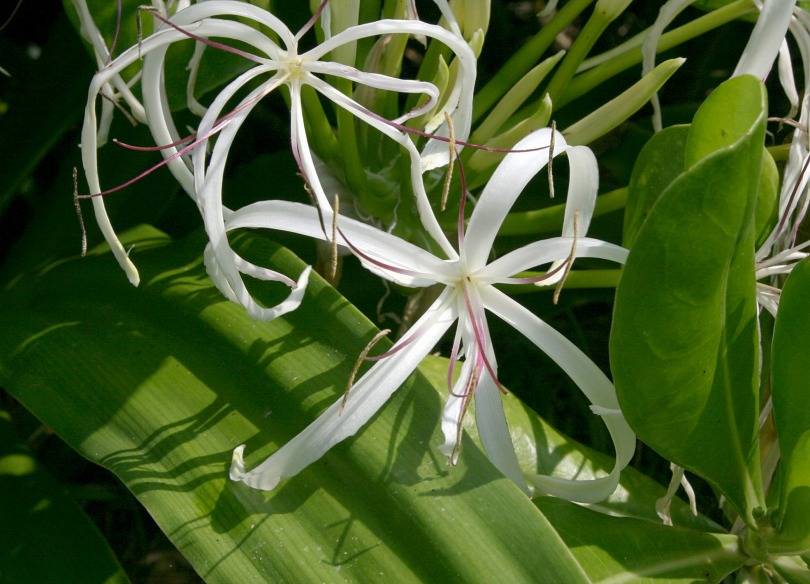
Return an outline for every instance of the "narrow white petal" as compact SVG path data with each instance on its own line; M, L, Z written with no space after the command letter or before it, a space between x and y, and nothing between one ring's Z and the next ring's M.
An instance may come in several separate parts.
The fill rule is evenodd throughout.
M398 273L393 269L387 272L361 258L365 265L387 279L408 286L426 286L441 282L449 282L453 275L447 262L436 257L425 250L377 228L350 218L341 217L339 221L340 229L353 246L371 258L393 268L400 268L414 274L410 275ZM232 213L225 222L225 229L229 231L240 228L255 228L279 230L299 234L326 241L331 233L331 225L322 225L316 209L311 206L284 201L261 201L242 208ZM338 235L338 245L349 247L342 236Z
M307 81L310 85L326 97L395 141L405 148L411 160L411 185L413 189L419 215L423 226L430 236L452 260L457 258L457 253L445 235L434 214L425 190L420 165L420 156L409 136L391 126L391 122L370 111L357 102L323 81L313 76Z
M795 0L772 0L765 2L753 31L734 72L733 77L745 74L750 74L764 81L767 77L777 56L788 29L795 4Z
M484 265L491 251L495 237L508 212L529 181L548 163L552 131L547 127L529 134L514 146L514 150L525 150L540 149L529 152L515 152L507 154L498 166L484 189L472 214L466 232L466 257L468 265L473 270ZM555 136L555 154L567 150L567 144L561 133L557 132Z
M590 481L580 481L549 477L529 477L530 482L546 493L582 502L596 502L604 499L612 493L618 484L621 470L629 464L635 450L635 435L621 414L613 385L599 368L581 351L562 335L515 301L493 287L484 287L480 292L486 307L523 334L560 366L576 384L593 405L597 406L611 436L616 454L616 463L609 475L603 478Z
M565 237L573 237L575 233L574 222L576 213L576 232L579 237L584 237L588 230L594 211L599 183L599 176L597 160L590 148L583 146L575 146L567 149L566 153L569 163L569 183L562 234Z
M501 393L489 374L485 370L475 392L476 416L476 423L480 439L489 459L494 466L528 495L530 494L522 473L512 441L504 412Z
M478 280L487 283L495 283L502 282L520 272L568 257L574 244L574 238L558 237L534 242L512 251L492 262L475 274ZM587 257L603 259L620 263L624 263L629 252L624 248L604 241L588 238L576 239L576 257Z
M242 481L254 489L271 490L283 479L293 476L320 458L336 444L353 435L374 415L411 374L455 320L456 314L451 298L451 291L445 291L415 326L430 322L423 334L397 352L375 364L353 387L341 416L339 412L343 399L338 400L304 430L254 469L246 473L243 458L244 445L234 449L230 478L235 481Z

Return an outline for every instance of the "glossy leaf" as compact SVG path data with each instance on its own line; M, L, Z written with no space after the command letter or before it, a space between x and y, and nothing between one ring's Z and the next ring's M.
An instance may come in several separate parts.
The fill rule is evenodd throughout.
M0 339L0 382L80 453L112 470L132 490L199 573L209 582L274 581L440 581L452 582L533 581L541 573L569 583L588 580L547 520L514 485L499 474L470 440L465 441L459 466L450 469L438 451L441 402L422 376L416 375L359 435L339 445L319 461L269 494L255 491L227 479L232 448L247 441L250 467L287 441L343 393L352 365L374 332L367 320L321 280L313 277L300 310L267 324L251 321L240 307L224 300L209 281L201 265L202 238L170 244L161 233L141 229L133 255L144 276L140 288L130 287L109 254L62 262L17 280L0 302L4 333ZM245 235L234 242L240 252L294 275L304 267L298 259L266 240ZM276 290L260 296L270 303Z
M810 409L808 403L807 355L810 350L810 323L807 310L807 299L810 294L810 262L806 259L794 268L783 288L774 330L771 369L771 386L774 414L781 456L780 507L777 526L778 538L770 546L780 548L784 551L805 552L810 551Z
M544 497L537 500L536 504L555 526L584 568L592 582L626 582L673 583L718 582L728 574L744 565L748 558L741 553L738 537L732 535L709 533L628 518L611 517L561 500Z
M62 485L46 471L16 435L9 414L0 410L0 526L0 582L58 582L66 584L116 584L129 582L102 535L78 505L66 492Z
M686 141L689 131L689 126L682 125L669 127L654 135L645 145L635 163L628 188L628 196L623 227L623 246L630 248L655 203L675 179L683 173Z
M611 363L619 400L628 422L641 438L664 457L701 476L719 489L751 526L754 508L762 506L757 430L758 402L758 341L753 252L754 206L761 165L766 111L763 85L752 77L738 77L719 86L696 115L689 134L684 157L688 169L669 186L652 209L635 240L618 288L611 341ZM728 113L728 104L745 104Z
M508 421L511 438L517 452L520 465L525 474L535 474L539 473L568 478L575 476L580 480L590 480L605 476L611 471L615 462L614 458L578 442L558 431L512 393L503 397L504 411ZM656 513L655 501L664 496L666 489L652 479L629 466L622 471L620 486L606 501L587 505L592 509L608 515L637 518L660 524L661 520ZM672 503L671 515L675 525L706 531L723 531L722 527L701 515L693 515L688 504L675 497ZM446 358L431 356L424 361L421 370L442 395L446 395L446 385L448 362ZM471 404L465 430L475 441L479 440L473 414L475 405ZM594 415L589 411L584 410L582 416Z

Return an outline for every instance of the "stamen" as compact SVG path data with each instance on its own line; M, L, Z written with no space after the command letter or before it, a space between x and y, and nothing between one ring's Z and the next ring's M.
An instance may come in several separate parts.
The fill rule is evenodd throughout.
M444 115L445 119L448 125L449 133L449 157L448 168L445 179L441 201L441 211L445 211L446 207L452 180L453 166L457 154L455 146L455 136L453 123L448 113L445 110ZM462 192L462 197L464 196Z
M553 296L553 302L556 306L565 281L573 264L575 258L576 248L576 244L578 236L578 210L575 210L574 215L574 221L573 225L574 231L572 246L571 251L565 263L565 270L559 282L558 283Z
M337 245L338 223L337 221L339 212L339 195L335 193L334 201L332 227L331 248L331 256L330 279L334 282L337 273L338 259L338 249Z
M21 5L23 0L18 0L17 4L16 4L11 13L8 17L0 26L0 31L4 30L9 24L13 19Z
M555 141L556 123L553 119L551 125L551 134L549 148L549 160L547 166L549 188L550 194L550 198L554 199L555 195L553 177L553 169L552 171L554 152Z
M158 13L156 9L146 5L143 9L152 12L154 17L172 28L191 38L208 46L222 50L245 58L259 64L264 64L267 62L259 57L250 53L225 44L202 37L180 27Z
M311 29L320 17L327 4L329 0L323 0L311 18L307 22L299 31L295 36L295 39L298 40L310 29Z
M113 39L109 49L107 58L105 62L105 67L110 64L114 52L118 41L121 26L122 16L122 0L117 0L117 5L116 26Z
M138 146L125 143L115 138L111 141L117 145L130 150L145 152L149 152L160 151L181 145L193 140L196 136L196 132L191 134L174 142L165 145L149 146Z
M112 96L108 95L103 92L99 92L102 98L106 99L112 103L127 119L133 127L137 127L138 124L134 117Z
M80 204L80 199L78 191L78 171L75 166L73 169L73 184L74 188L73 193L74 204L82 234L81 241L81 257L85 257L87 249L87 235Z
M365 348L361 353L356 362L350 375L344 395L339 409L338 416L342 415L349 396L350 391L353 386L355 378L363 361L365 360L369 352L377 342L390 333L390 329L383 329L373 337L371 341L367 344Z

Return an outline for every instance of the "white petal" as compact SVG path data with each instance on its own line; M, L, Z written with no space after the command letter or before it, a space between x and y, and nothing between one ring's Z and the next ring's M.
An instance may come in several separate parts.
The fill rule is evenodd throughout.
M317 460L336 444L353 435L372 417L411 374L455 320L456 314L451 299L452 291L447 290L434 304L415 326L430 322L423 334L397 352L375 364L352 388L343 413L339 415L342 399L338 400L304 430L250 472L246 472L243 460L244 445L234 449L230 478L235 481L242 481L254 489L271 490L283 479L293 476Z
M566 153L569 163L570 171L569 183L562 234L565 237L573 237L575 233L574 218L576 212L576 231L579 237L584 237L588 230L594 211L599 183L599 177L597 160L590 148L583 146L575 146L567 149Z
M404 147L410 157L411 183L414 193L418 211L423 226L431 237L451 259L457 258L457 253L445 235L434 214L425 190L420 165L420 156L410 138L399 130L391 126L391 122L370 111L352 99L315 76L307 81L311 86L333 102L350 112Z
M635 450L635 435L621 414L613 385L599 368L581 351L562 335L515 301L493 287L484 287L480 292L486 307L523 334L562 368L576 384L593 405L597 406L611 436L616 454L616 463L609 475L603 478L589 481L580 481L540 476L528 477L530 482L546 493L582 502L596 502L607 498L615 489L618 484L621 470L629 464Z
M489 459L494 466L529 496L530 493L522 474L514 446L512 442L503 408L501 393L488 372L484 371L475 392L476 416L476 423L480 439Z
M783 40L787 32L794 6L796 0L771 0L765 2L753 31L734 72L733 77L745 74L750 74L764 81L767 77L776 58Z
M472 214L466 232L466 259L471 270L484 266L492 248L494 240L501 225L517 198L531 179L548 163L552 132L548 127L529 134L514 146L514 150L542 149L529 152L515 152L507 154L498 166L484 189ZM562 135L558 131L555 135L555 154L567 150L567 143Z
M495 283L502 282L518 273L541 265L568 257L574 244L573 238L558 237L534 242L510 252L494 261L475 274L479 281L486 283ZM625 248L604 241L588 238L576 239L576 257L587 257L604 259L621 263L625 262L628 252Z
M339 223L340 229L353 246L371 258L392 267L390 272L360 258L366 266L387 279L408 286L427 286L440 282L448 283L454 276L449 263L408 242L377 228L346 217L341 217ZM237 210L226 219L225 227L228 231L239 228L258 228L280 230L304 235L324 241L328 240L327 233L331 234L331 225L322 225L316 209L311 206L284 201L261 201ZM342 236L338 235L338 245L349 247ZM392 268L399 268L413 275L399 273Z

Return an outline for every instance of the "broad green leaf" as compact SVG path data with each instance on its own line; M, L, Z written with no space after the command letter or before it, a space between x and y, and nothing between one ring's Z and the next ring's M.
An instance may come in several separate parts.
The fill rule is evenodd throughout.
M674 583L717 582L746 563L749 559L741 553L738 537L732 535L710 533L652 523L636 519L612 517L557 499L544 497L536 500L537 505L554 525L588 574L592 582Z
M0 410L0 519L0 582L57 582L65 584L112 584L129 582L105 540L95 526L59 483L41 465L16 435L9 414Z
M0 338L0 383L79 452L113 471L129 487L203 578L210 582L278 581L301 582L386 581L407 582L532 582L541 573L563 582L586 582L586 576L546 519L520 491L493 468L472 441L466 439L458 467L449 468L438 451L441 402L422 376L415 375L362 431L271 493L257 492L227 479L232 448L247 442L247 464L252 467L287 441L343 393L352 366L374 331L366 319L315 276L300 309L269 324L251 321L241 307L224 300L209 281L201 265L202 237L169 244L161 233L148 229L139 231L133 257L143 276L140 288L130 287L108 253L62 262L17 280L0 300L4 333ZM234 241L239 252L294 275L304 267L299 259L265 240L245 234ZM279 298L275 290L257 292L267 303Z
M631 248L639 231L657 200L675 179L683 173L686 141L689 131L689 126L681 125L667 128L656 134L645 145L635 163L628 188L628 196L624 220L622 241L625 247Z
M779 188L780 177L778 168L773 157L767 149L763 149L762 171L760 178L755 211L755 248L759 249L767 239L775 225L778 218Z
M590 480L608 475L615 462L613 458L575 441L554 428L512 393L503 397L505 415L508 421L510 433L523 472L527 474L539 473L571 479L574 475L580 480ZM629 466L622 473L619 488L605 501L587 506L608 515L644 519L661 525L661 519L656 515L655 502L665 495L666 489L652 479ZM722 527L701 515L694 516L686 503L676 497L672 502L671 514L675 525L705 531L723 531ZM421 371L442 395L447 395L446 379L449 361L445 358L431 356L422 363ZM465 422L465 430L477 441L478 435L473 416L469 415ZM475 406L471 403L470 410L472 415ZM582 416L593 415L588 410Z
M806 259L794 267L783 288L773 335L771 371L771 386L773 406L781 456L780 506L776 528L778 535L772 545L784 551L803 552L810 550L810 410L808 406L809 389L807 371L807 356L810 349L810 321L807 310L807 299L810 292L810 261Z
M698 113L690 129L685 158L690 168L669 186L654 206L636 238L618 288L611 341L611 363L619 400L628 421L639 437L666 458L705 478L725 495L750 526L754 525L753 510L762 505L757 433L758 401L758 350L753 249L753 214L762 157L766 109L764 87L752 77L739 77L724 83L706 100L708 113L746 103L736 111L747 116Z

